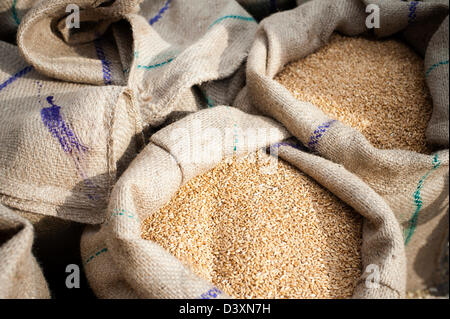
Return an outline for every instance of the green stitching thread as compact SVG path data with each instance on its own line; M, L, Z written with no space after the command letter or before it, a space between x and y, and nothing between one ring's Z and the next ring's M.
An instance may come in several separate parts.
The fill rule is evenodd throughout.
M108 250L106 247L98 251L87 259L86 264L88 263L97 256L98 256L103 253L108 251Z
M16 8L16 4L17 0L13 0L13 3L11 9L13 18L17 24L18 26L20 23L20 21L17 15Z
M113 210L117 212L115 213L113 212L104 224L105 226L109 224L110 220L114 217L123 216L125 216L132 219L137 219L133 215L126 212L125 210L121 209L115 209Z
M148 66L143 65L139 65L136 67L140 68L143 68L149 70L155 68L160 67L173 61L174 59L175 58L172 58L168 59L168 60L161 63L156 64Z
M426 76L427 76L436 68L441 65L445 65L449 64L449 60L444 60L442 61L441 61L432 65L426 72Z
M414 233L417 226L418 218L419 213L423 205L423 203L420 192L427 177L435 170L441 165L441 163L438 158L438 153L433 158L433 168L426 173L419 181L417 188L413 195L415 206L416 204L416 209L408 223L408 228L404 231L405 241L405 245L407 245L411 239Z
M247 21L256 21L254 18L250 17L241 16L237 15L228 15L223 17L222 17L214 21L208 28L208 29L212 27L217 24L226 19L237 19Z
M206 101L207 104L209 108L211 108L215 106L215 102L200 88L199 88L201 93Z

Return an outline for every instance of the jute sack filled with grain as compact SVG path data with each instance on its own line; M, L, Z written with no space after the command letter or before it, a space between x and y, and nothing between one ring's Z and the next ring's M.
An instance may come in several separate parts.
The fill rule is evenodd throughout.
M305 145L325 158L343 166L360 178L384 199L395 214L404 231L404 240L408 262L408 289L414 289L433 284L436 269L448 232L448 7L448 3L430 1L420 2L340 0L334 1L318 0L308 2L295 9L270 16L262 22L247 62L247 86L238 96L235 105L252 112L260 112L277 120ZM379 76L381 72L375 60L373 69L364 57L376 55L364 52L365 44L360 47L360 51L348 57L335 47L330 47L328 57L333 61L318 59L326 53L319 52L308 61L300 62L329 42L333 31L347 36L369 35L371 31L378 39L393 35L400 36L420 54L424 54L424 67L423 72L432 100L432 117L419 107L427 108L427 94L412 92L412 97L392 96L392 83L403 76L415 76L412 69L417 69L416 58L403 49L404 58L396 58L404 66L411 62L411 70L386 70L384 78ZM384 80L386 85L384 105L379 111L381 116L382 109L399 108L390 113L402 113L404 106L421 100L422 106L412 105L416 113L411 116L421 120L417 114L430 118L428 123L417 123L417 130L424 129L424 141L415 140L410 146L391 143L395 139L394 132L384 132L378 136L366 137L373 133L367 131L359 132L361 125L358 108L353 102L364 99L370 109L372 101L380 100ZM379 28L368 30L366 24L366 6L371 3L379 5L380 19ZM302 79L295 88L289 87L284 79L289 72ZM414 129L414 123L398 123L397 133ZM339 113L350 108L352 112L345 117L347 124L337 121ZM364 75L366 85L353 70L361 71L365 66L367 71ZM347 53L357 49L360 39L346 48ZM422 90L415 77L407 88L416 87ZM394 114L392 122L402 118L409 119L408 115ZM282 70L289 62L302 63L287 70ZM346 90L352 93L344 99L339 95ZM321 63L329 66L334 64L335 68L325 70ZM329 90L342 84L346 89ZM379 128L373 127L372 132L392 124L388 123ZM353 59L364 60L360 66ZM377 94L370 94L371 85ZM341 83L332 82L340 77ZM392 61L386 61L386 65L393 65ZM433 154L426 154L430 148ZM368 96L360 92L370 92Z
M68 1L49 0L34 7L20 26L17 39L18 45L26 60L42 74L61 80L99 85L126 85L134 91L145 129L161 125L171 116L196 111L205 106L205 96L199 92L197 86L205 82L220 81L220 89L213 90L219 97L211 98L220 104L224 98L229 104L242 87L245 76L242 71L235 79L235 74L245 60L257 27L257 21L235 1L220 0L184 1L117 1L108 6L102 5L102 0L93 4L88 0ZM81 31L73 34L67 26L65 9L70 3L80 6L80 21ZM37 34L45 46L36 43L35 38ZM52 28L53 24L57 26L56 33Z
M210 92L217 102L230 103L243 85L245 75L242 66L257 26L254 19L235 1L196 1L195 5L188 1L150 1L138 6L140 1L116 1L112 3L68 0L64 1L39 1L21 20L17 38L18 47L1 41L0 82L0 202L31 221L36 228L37 236L53 233L58 241L64 239L56 234L69 235L67 228L79 227L71 223L99 224L105 219L104 210L110 190L118 177L143 144L144 136L163 125L196 110L207 107L205 95ZM77 5L80 9L80 27L77 32L72 32L65 22L71 13L66 11L69 5ZM204 93L196 86L201 83L208 86Z
M87 278L95 293L102 298L224 298L228 296L222 289L233 292L234 296L243 297L265 296L260 290L277 282L285 282L275 274L262 269L260 287L249 285L240 289L218 285L218 281L201 275L198 265L189 265L189 260L176 257L170 247L198 245L207 251L211 240L221 242L220 233L204 225L212 222L218 227L228 227L229 232L242 233L242 239L251 245L239 223L244 222L245 216L233 222L207 215L203 210L212 213L209 208L216 198L213 191L204 183L205 193L212 192L211 199L193 197L190 201L198 203L200 211L194 213L170 211L176 194L185 187L193 187L200 177L207 181L211 175L201 176L212 169L219 167L208 174L218 174L217 180L226 179L220 172L226 168L222 161L234 156L239 158L271 145L273 150L301 172L311 177L363 216L362 247L353 246L352 257L361 248L361 276L355 281L351 296L355 298L397 298L403 296L405 287L405 258L401 231L393 213L385 201L360 179L339 165L310 153L280 143L291 134L279 124L267 118L248 114L232 107L218 106L188 116L160 130L150 138L150 142L125 171L113 189L107 211L108 217L102 225L88 226L83 233L81 247ZM304 244L305 251L321 236L313 231L312 227L320 227L300 212L302 205L295 203L306 201L301 196L290 203L285 198L269 204L260 217L281 233L272 239L280 241L282 232L288 237L281 219L289 217L285 212L278 216L276 221L266 219L277 212L277 205L291 205L298 222L307 224L303 230L311 235ZM307 271L297 283L309 281L326 274L328 270L308 268L308 260L305 256L303 267L296 261L292 263L292 270L286 262L281 264L286 277L302 276L300 269ZM265 297L293 296L299 291L309 298L314 297L315 284L308 288L299 284ZM247 259L250 255L239 255L240 249L245 252L248 246L234 245L226 235L219 247ZM237 206L242 205L251 195L233 191L234 179L230 179L229 194ZM265 256L261 250L258 259L271 263L279 263L280 257L276 250L288 245L282 243L272 246L275 255ZM239 275L248 282L253 280L245 277L257 265L250 262L246 269L230 279L234 284ZM191 250L191 261L202 262L210 252L199 249L195 258L195 250ZM368 276L372 273L371 267L377 267L377 285L372 285ZM227 264L216 264L216 271L225 274L223 278L227 278ZM353 230L346 235L358 237L357 226L345 225ZM270 225L259 224L263 233L270 233ZM303 257L302 246L299 241L296 248ZM178 219L178 224L171 224L170 218ZM236 206L238 212L252 214L243 210ZM280 167L285 174L294 174ZM322 287L322 278L315 286ZM248 223L248 233L254 225ZM312 266L320 262L311 260ZM258 214L248 219L258 219ZM342 261L337 253L334 258ZM200 187L198 196L203 196ZM348 238L342 241L353 242ZM326 249L320 243L319 248ZM340 225L344 226L339 216ZM258 187L254 181L253 187Z
M249 41L256 29L257 24L236 2L222 1L208 2L208 15L201 24L194 22L204 15L202 4L151 2L137 6L138 1L117 1L109 6L102 6L99 1L94 8L90 1L43 1L33 7L22 21L17 36L19 49L25 60L21 58L15 46L1 41L3 61L0 89L1 113L0 146L4 151L0 157L0 194L2 202L14 208L45 215L50 215L85 223L100 223L104 217L90 211L104 207L106 198L116 178L134 156L143 141L143 134L170 119L206 107L202 94L198 92L197 83L218 81L218 85L210 84L207 88L221 93L213 96L219 102L230 102L242 87L244 75L242 71L238 72L250 46ZM74 34L69 32L66 22L66 7L72 3L83 9L80 15L80 31ZM187 14L191 18L180 32L180 17ZM63 82L58 80L71 81L79 84Z
M50 295L46 281L38 264L31 252L34 234L33 227L30 222L23 218L18 216L2 205L0 203L0 299L23 298L49 298Z

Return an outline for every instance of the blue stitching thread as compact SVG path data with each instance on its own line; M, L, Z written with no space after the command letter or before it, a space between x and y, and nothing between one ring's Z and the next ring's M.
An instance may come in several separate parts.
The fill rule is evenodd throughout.
M333 120L326 122L319 126L318 127L313 133L314 135L311 136L309 142L308 141L308 146L311 150L315 151L316 146L320 139L327 130L336 120Z
M237 150L238 137L237 130L237 126L238 125L234 124L234 152L238 151Z
M411 23L415 21L416 17L416 13L417 5L420 3L417 1L411 1L409 5L409 10L410 12L408 16L408 23Z
M0 85L0 91L10 84L12 83L19 78L23 76L32 70L33 68L32 66L28 66L21 70L1 84Z
M228 16L224 16L214 21L208 28L209 29L218 23L226 19L237 19L247 21L256 21L255 19L251 17L247 17L236 15L226 15Z
M219 289L215 287L213 288L202 294L201 293L200 299L214 299L218 297L218 295L222 294L223 292Z
M52 106L45 108L41 109L41 115L42 121L47 128L54 137L58 139L62 147L65 152L71 153L75 150L71 147L75 147L79 151L85 152L88 148L82 144L70 128L68 127L60 114L61 107L53 103L53 96L47 96L47 102Z
M169 6L171 2L171 0L167 0L167 1L163 7L160 10L157 15L156 15L152 18L149 21L150 25L152 25L158 21L162 16L165 11L169 9Z
M64 151L72 156L77 171L82 178L84 183L89 189L91 191L97 187L86 175L81 165L79 157L75 154L85 152L89 149L81 143L78 138L71 129L69 125L65 123L60 113L61 107L53 103L53 96L48 96L47 101L52 107L41 108L41 118L43 123L47 128L53 137L57 139ZM89 199L96 200L98 196L93 195L89 192L87 195ZM40 91L42 86L38 81L38 92L39 102L41 105L40 96Z
M141 68L148 70L160 67L173 61L176 58L171 58L169 59L168 60L161 63L156 64L147 66L143 65L139 65L136 67Z
M426 77L436 68L441 65L445 65L449 64L449 60L442 60L444 61L439 61L439 62L434 64L427 70L425 76L426 74Z
M93 259L97 256L99 256L99 255L108 251L108 250L106 247L98 251L94 254L89 257L86 261L85 263L87 264Z
M102 67L103 77L105 85L109 85L112 84L111 77L112 77L111 70L110 65L111 67L111 62L109 62L106 58L104 51L101 45L100 39L95 39L94 42L95 47L98 59L102 62Z

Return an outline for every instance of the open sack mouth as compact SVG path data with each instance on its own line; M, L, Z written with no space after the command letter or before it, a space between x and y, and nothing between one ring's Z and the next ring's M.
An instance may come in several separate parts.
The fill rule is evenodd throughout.
M448 5L445 1L293 0L214 0L94 1L88 0L0 1L0 222L0 268L17 270L0 273L0 298L49 297L55 288L57 297L71 294L61 276L52 277L52 271L62 266L43 255L51 252L82 267L86 287L99 298L165 298L182 299L265 298L302 299L325 298L404 298L405 292L437 285L439 261L448 238ZM17 280L25 273L34 280L26 292Z

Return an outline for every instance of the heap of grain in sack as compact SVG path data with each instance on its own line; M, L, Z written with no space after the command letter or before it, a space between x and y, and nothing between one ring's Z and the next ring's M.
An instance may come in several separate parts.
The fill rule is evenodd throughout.
M276 80L284 86L299 100L314 104L331 117L358 130L376 147L382 149L399 149L413 151L430 155L431 151L426 144L425 132L432 113L431 99L425 80L423 59L402 41L395 39L372 40L361 37L349 37L333 34L328 44L316 52L301 60L289 64L277 75Z
M193 179L179 189L171 201L144 221L142 237L157 242L187 265L199 276L213 283L230 296L238 298L346 298L351 296L361 273L361 255L362 217L312 179L286 162L279 160L276 174L262 173L270 155L260 154L256 158L249 155L221 163L213 169ZM289 64L275 78L300 100L313 103L330 116L359 130L376 147L386 149L402 149L425 153L430 153L425 141L425 130L433 110L423 74L423 61L412 49L396 39L372 40L359 37L351 38L334 34L327 45L305 58Z
M277 169L274 174L266 174L264 169L271 165L265 153L256 157L249 155L230 161L224 161L212 170L191 180L181 188L169 203L143 222L143 238L157 242L190 267L196 274L210 281L230 296L240 298L342 298L351 296L360 275L361 217L345 204L310 178L286 162L279 160Z

